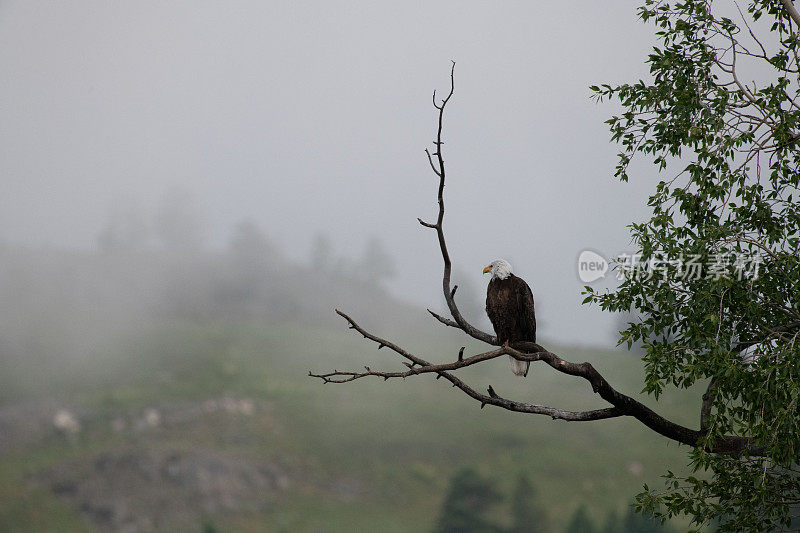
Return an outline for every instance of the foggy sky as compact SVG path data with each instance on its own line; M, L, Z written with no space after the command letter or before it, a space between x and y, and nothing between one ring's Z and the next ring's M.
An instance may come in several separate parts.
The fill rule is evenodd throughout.
M448 170L446 232L455 265L468 279L455 279L485 289L481 268L497 257L507 258L535 290L541 338L576 344L609 343L614 317L582 305L575 258L587 247L609 255L631 249L626 225L645 216L644 200L658 176L647 164L636 165L629 185L612 178L618 147L610 143L605 121L618 107L590 101L589 84L635 81L648 75L644 62L652 42L652 29L639 21L631 1L445 2L192 2L63 2L3 1L0 6L0 239L37 245L94 248L100 227L117 205L135 204L152 211L166 192L176 186L192 192L208 219L211 242L224 243L237 221L252 218L294 259L306 261L314 234L324 229L340 255L359 255L370 235L378 235L396 260L399 273L391 286L394 293L423 307L440 307L441 263L434 234L418 225L416 217L434 220L436 183L423 151L434 138L436 114L430 103L433 88L446 93L451 58L456 61L456 92L446 112L444 153Z

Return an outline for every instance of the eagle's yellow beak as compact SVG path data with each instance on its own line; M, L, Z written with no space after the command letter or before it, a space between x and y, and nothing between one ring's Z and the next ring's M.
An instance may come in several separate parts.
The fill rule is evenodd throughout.
M483 274L485 274L491 272L492 268L492 266L490 265L488 266L486 266L483 270Z

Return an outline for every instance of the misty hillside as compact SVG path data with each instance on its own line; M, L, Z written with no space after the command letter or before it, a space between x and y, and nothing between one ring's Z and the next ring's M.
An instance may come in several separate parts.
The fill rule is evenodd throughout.
M340 326L344 323L333 312L337 306L386 331L411 330L429 322L425 312L397 302L381 287L380 274L359 263L348 267L328 265L324 262L311 266L289 261L254 225L241 225L225 250L212 251L197 247L172 249L152 247L137 249L114 249L97 252L15 246L0 246L0 298L9 305L0 306L0 364L5 365L3 375L8 376L19 370L21 361L40 359L41 363L64 363L103 353L123 336L139 333L167 321L184 321L197 323L249 321L266 324L290 323Z
M447 489L447 478L464 465L476 467L505 494L522 471L542 494L559 495L550 505L549 522L557 532L582 501L591 500L590 514L600 524L609 512L622 513L643 481L653 482L679 451L627 420L601 424L567 424L480 407L458 392L431 379L325 386L307 372L360 367L366 364L397 370L401 362L353 334L332 310L339 306L364 325L434 360L450 361L463 343L472 354L485 348L436 323L424 310L395 301L380 285L391 264L375 243L368 247L384 268L371 272L364 263L347 265L317 253L307 265L291 262L253 226L243 226L225 249L145 247L83 251L4 246L0 251L0 295L13 305L0 306L0 519L1 529L92 531L162 531L211 527L226 531L346 531L371 529L417 531L432 528ZM479 388L489 384L517 398L575 409L598 403L585 384L536 367L525 381L512 376L504 359L462 373ZM568 350L570 358L588 360L619 382L623 391L636 392L640 378L639 363L624 354ZM663 398L658 407L679 420L692 421L682 398ZM506 522L508 502L495 509L498 522ZM407 505L416 509L413 520L404 515Z

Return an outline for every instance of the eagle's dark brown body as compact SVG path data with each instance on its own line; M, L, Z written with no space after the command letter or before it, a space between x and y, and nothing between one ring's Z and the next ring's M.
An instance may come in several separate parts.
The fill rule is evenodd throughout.
M510 273L506 279L494 278L490 281L487 288L486 309L487 314L493 326L500 344L528 341L536 342L536 326L534 300L532 292L526 281Z

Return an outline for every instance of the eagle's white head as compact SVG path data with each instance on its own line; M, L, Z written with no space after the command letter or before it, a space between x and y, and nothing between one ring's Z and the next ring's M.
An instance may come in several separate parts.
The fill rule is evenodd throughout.
M493 279L496 278L503 280L508 278L512 273L512 267L510 263L503 259L497 259L483 269L483 273L491 273Z

